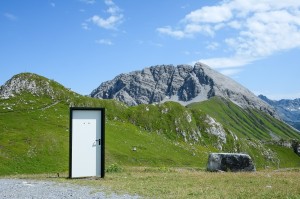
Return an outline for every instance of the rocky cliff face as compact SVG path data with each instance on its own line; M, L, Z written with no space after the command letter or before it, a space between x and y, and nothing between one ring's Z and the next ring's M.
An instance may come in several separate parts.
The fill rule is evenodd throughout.
M300 98L292 100L285 99L279 100L271 100L266 97L267 96L259 95L259 98L263 100L269 104L269 105L273 106L276 112L282 120L289 124L295 128L299 130L300 130Z
M274 111L271 107L261 100L247 89L231 79L215 71L206 65L201 63L196 63L193 67L189 65L179 65L176 67L172 65L162 65L154 66L138 71L132 72L128 74L122 74L109 81L103 83L91 93L91 97L106 99L116 99L132 106L140 104L145 104L158 103L168 101L175 101L185 105L195 102L203 101L215 96L220 96L230 100L241 107L246 108L257 108L271 115L274 115Z

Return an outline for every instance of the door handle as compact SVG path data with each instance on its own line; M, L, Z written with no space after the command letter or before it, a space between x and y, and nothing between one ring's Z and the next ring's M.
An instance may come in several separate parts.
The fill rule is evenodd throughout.
M97 139L96 142L97 140L100 146L101 144L101 139Z

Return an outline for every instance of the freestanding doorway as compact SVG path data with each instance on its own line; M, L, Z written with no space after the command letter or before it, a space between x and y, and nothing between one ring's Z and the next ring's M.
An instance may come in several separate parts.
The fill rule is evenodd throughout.
M69 178L92 177L104 177L104 159L105 123L105 109L103 108L72 107L70 109L70 136L69 140L70 144L69 165Z

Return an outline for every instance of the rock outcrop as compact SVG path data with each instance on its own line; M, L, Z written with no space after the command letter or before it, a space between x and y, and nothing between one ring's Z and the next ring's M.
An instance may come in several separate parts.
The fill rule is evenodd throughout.
M216 120L208 115L206 117L205 123L206 122L208 126L205 131L209 134L214 135L218 138L216 144L215 142L215 147L221 151L223 148L222 144L226 144L226 133L221 123L216 122Z
M31 93L31 94L35 95L39 95L46 94L53 95L54 93L53 89L48 81L41 81L37 78L38 76L34 74L28 73L24 73L22 74L16 75L5 83L4 85L0 87L0 98L5 99L7 99L23 92Z
M189 65L179 65L176 67L172 65L159 65L146 68L141 71L137 71L126 74L122 74L109 81L103 83L91 93L91 97L106 99L116 99L132 106L140 104L145 104L158 103L168 101L175 101L185 105L189 104L193 102L198 102L206 100L214 96L220 96L230 100L236 104L243 108L256 108L265 112L271 115L274 115L274 110L266 103L261 100L247 89L231 79L215 71L206 65L201 63L196 63L193 67Z
M52 99L56 99L68 98L68 96L73 95L71 96L77 95L79 95L75 93L66 88L60 84L54 81L38 75L33 73L21 73L14 76L4 84L5 85L0 86L0 99L8 99L25 93L30 94L34 96L46 96Z
M234 172L243 171L254 171L256 170L254 165L250 156L246 154L234 153L212 153L209 155L207 169L209 171L230 171Z

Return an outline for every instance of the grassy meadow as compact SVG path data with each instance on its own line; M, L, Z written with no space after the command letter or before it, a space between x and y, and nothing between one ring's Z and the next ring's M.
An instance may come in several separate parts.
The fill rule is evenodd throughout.
M168 198L172 199L179 198L261 198L272 199L276 198L280 199L285 198L300 198L300 191L299 187L300 179L300 173L298 169L290 170L265 170L254 172L248 172L234 173L230 172L226 173L207 172L202 170L190 168L150 167L127 167L120 170L116 170L106 173L105 179L67 179L67 174L61 174L59 178L54 174L32 175L22 175L16 176L17 178L43 180L51 180L62 183L72 183L86 186L90 186L94 188L94 192L99 191L105 191L109 197L110 193L137 195L143 198Z

